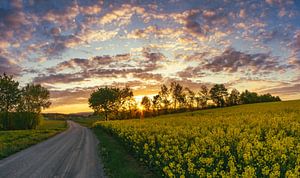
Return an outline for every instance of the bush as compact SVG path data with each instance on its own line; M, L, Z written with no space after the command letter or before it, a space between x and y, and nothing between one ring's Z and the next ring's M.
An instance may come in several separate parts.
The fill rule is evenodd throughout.
M0 113L0 129L7 130L12 130L31 129L36 129L37 127L41 122L43 118L42 115L36 113L28 112L16 112L14 113Z

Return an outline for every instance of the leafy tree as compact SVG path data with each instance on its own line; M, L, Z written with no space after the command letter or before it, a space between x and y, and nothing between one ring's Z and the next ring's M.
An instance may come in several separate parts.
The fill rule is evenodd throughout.
M146 111L149 111L151 106L151 101L149 97L145 96L144 96L141 101L141 105L145 108Z
M185 88L186 92L187 90L186 99L188 106L190 109L194 107L195 102L196 98L195 93L187 87Z
M184 108L188 103L188 101L186 99L186 95L183 91L181 95L180 94L178 98L179 108Z
M275 96L277 97L270 95L272 94L269 93L265 94L259 96L259 101L262 102L269 102L280 101L282 100L278 97L280 96Z
M132 112L135 107L136 103L134 97L132 89L126 86L126 87L122 89L118 89L118 98L115 103L118 106L114 112L116 113L116 116L118 116L119 112L122 112L122 116L120 117L132 117ZM128 114L125 114L126 113Z
M228 104L231 105L236 105L240 103L240 94L238 90L237 89L233 89L230 94L228 98Z
M158 111L160 108L160 102L161 100L160 95L155 95L154 97L153 95L152 103L152 107L154 111Z
M166 85L162 85L161 87L161 91L159 93L159 97L160 95L159 99L162 100L159 102L163 105L163 109L166 110L168 109L171 102L170 103L169 97L169 93L170 95L168 87Z
M209 91L212 101L213 99L214 103L216 103L218 107L222 107L225 106L226 97L228 96L228 93L226 88L224 84L216 84L210 89L210 93Z
M119 98L119 89L115 88L111 87L113 88L104 87L106 88L98 88L98 90L93 92L90 97L89 100L89 106L93 109L95 113L98 113L103 112L105 117L105 120L108 120L108 116L110 112L112 112L117 109L116 101L117 102Z
M41 84L34 85L36 84L27 84L22 90L22 95L20 104L18 110L21 111L37 113L39 114L43 108L44 109L50 107L51 103L49 99L50 98L50 94L48 90L40 85Z
M255 103L259 102L259 97L257 93L248 91L249 90L245 90L245 91L241 93L240 98L242 103L245 104Z
M241 102L244 104L256 103L261 102L268 102L281 101L281 100L278 95L277 97L276 95L276 97L271 95L272 94L267 93L267 94L260 95L255 92L251 92L247 90L245 90L245 91L241 93L240 98L241 98Z
M205 108L207 105L208 100L210 99L209 92L208 88L204 85L203 86L202 84L201 89L199 92L199 97L198 102L199 102L198 106L200 104L202 108Z
M174 109L175 109L179 106L176 104L180 103L178 104L183 104L184 100L183 93L183 88L179 83L173 82L171 84L171 95L173 99L174 105Z
M4 73L3 75L0 75L0 112L4 112L7 113L11 111L16 110L16 108L20 100L21 96L21 92L18 87L20 82L14 81L12 76L8 76Z
M119 99L118 97L121 107L125 107L127 109L130 107L131 101L132 100L134 95L133 96L133 91L128 87L126 87L124 88L120 90L119 90L118 94L119 92Z

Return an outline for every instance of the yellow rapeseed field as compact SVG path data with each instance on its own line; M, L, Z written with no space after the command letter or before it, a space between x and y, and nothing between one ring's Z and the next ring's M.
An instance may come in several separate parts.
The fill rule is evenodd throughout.
M272 103L266 103L246 105L217 109L212 109L178 114L166 115L154 118L138 120L110 121L104 121L96 122L94 126L103 128L117 137L142 161L147 164L150 168L161 173L164 177L273 177L300 177L300 100L296 101L291 101Z

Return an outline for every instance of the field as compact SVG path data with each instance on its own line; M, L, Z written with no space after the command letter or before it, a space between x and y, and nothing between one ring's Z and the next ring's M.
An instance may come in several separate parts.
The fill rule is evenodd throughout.
M86 127L90 128L91 126L92 128L93 123L100 120L99 118L85 118L79 117L75 117L70 119L71 120L78 123L83 126Z
M300 100L292 101L243 105L225 108L204 110L200 111L169 115L146 119L138 120L110 121L100 121L95 123L94 126L114 135L141 161L145 163L152 170L166 177L256 177L300 177Z
M44 120L42 124L35 130L27 130L5 131L0 131L0 159L4 158L12 154L28 147L44 140L56 134L61 132L66 129L67 126L65 121Z

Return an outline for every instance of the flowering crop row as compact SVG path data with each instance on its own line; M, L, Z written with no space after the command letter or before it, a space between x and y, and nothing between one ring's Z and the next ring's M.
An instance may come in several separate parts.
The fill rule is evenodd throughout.
M227 108L219 109L206 110L194 112L162 116L155 118L139 120L110 121L96 122L94 126L102 128L118 137L137 157L151 168L159 172L166 177L285 177L300 177L300 101L288 101L290 102L269 103L250 105L245 105Z

